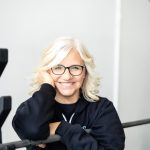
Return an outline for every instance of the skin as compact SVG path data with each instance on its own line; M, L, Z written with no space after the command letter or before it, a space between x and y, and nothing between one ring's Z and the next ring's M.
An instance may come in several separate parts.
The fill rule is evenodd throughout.
M68 69L66 69L65 73L62 75L56 75L52 73L51 69L46 72L40 72L39 74L41 77L41 83L47 83L52 85L56 90L56 95L55 99L60 103L65 104L71 104L77 102L79 98L79 95L80 89L84 81L86 74L85 68L84 67L82 74L81 74L78 76L73 76L70 74ZM69 53L63 60L60 64L65 66L67 67L73 65L84 65L84 63L79 54L77 51L72 49ZM49 124L50 131L50 135L54 135L57 128L61 122L55 122ZM43 148L47 146L44 144L37 145Z

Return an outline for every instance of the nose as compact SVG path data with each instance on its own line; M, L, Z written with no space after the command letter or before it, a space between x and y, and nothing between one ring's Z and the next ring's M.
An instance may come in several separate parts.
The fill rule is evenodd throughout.
M70 73L68 68L67 68L62 76L64 80L69 80L73 77L72 76Z

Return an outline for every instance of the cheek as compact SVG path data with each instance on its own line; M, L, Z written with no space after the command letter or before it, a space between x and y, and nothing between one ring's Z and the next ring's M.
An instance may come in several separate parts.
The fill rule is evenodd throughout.
M76 77L75 81L79 83L80 83L81 87L84 81L86 76L86 74L85 70L81 76L76 76Z
M76 79L75 82L80 86L82 86L83 82L84 82L85 76L83 76L81 77Z
M54 82L57 82L59 78L59 76L57 76L52 73L50 73L51 76Z

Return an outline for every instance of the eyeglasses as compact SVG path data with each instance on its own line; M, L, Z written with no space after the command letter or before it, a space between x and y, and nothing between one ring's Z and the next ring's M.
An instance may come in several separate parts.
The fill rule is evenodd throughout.
M66 67L62 65L58 65L51 68L51 69L53 73L53 74L57 75L61 75L65 73L66 69L68 69L70 74L74 76L77 76L81 74L83 70L84 67L85 69L85 66L78 65L74 65L67 67Z

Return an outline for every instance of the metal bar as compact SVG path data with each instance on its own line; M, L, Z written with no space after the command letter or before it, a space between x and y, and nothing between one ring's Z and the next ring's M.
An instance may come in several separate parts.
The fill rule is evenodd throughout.
M47 143L51 143L53 142L60 141L60 138L62 138L58 135L52 135L50 136L45 140L34 141L26 140L12 142L8 143L0 144L0 150L14 150L18 148L26 147L31 145L35 145ZM144 120L139 120L130 122L122 123L123 127L123 128L127 128L137 126L146 124L150 124L150 119L142 119ZM88 133L89 133L92 131L89 129L84 130Z
M123 128L127 128L141 125L148 124L150 123L150 119L142 119L144 120L139 120L130 122L122 123L123 127Z
M36 145L40 144L49 143L60 141L60 138L62 138L58 135L52 135L47 138L48 139L35 141L30 140L32 141L28 140L25 140L12 142L8 143L0 144L0 150L5 150L7 146L7 148L8 150L10 146L10 148L16 148L14 149L25 147L32 145ZM90 129L86 129L86 132L89 133L90 133L91 130Z

